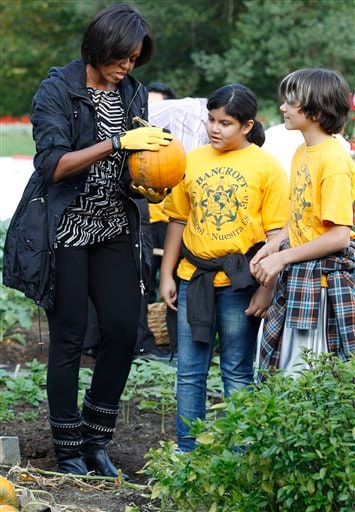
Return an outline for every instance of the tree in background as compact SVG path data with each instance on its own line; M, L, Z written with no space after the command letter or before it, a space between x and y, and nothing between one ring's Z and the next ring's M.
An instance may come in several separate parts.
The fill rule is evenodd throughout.
M35 0L1 0L0 6L1 70L1 82L0 115L10 114L16 116L30 112L32 98L38 87L40 81L46 77L50 66L57 65L64 65L68 60L80 57L80 41L84 28L94 14L100 10L102 6L109 3L98 0L53 1Z
M245 0L241 11L235 22L227 50L221 53L214 53L199 48L191 55L197 67L204 75L207 81L215 81L217 77L220 83L227 83L235 81L241 81L253 89L260 98L277 100L277 86L281 79L290 72L296 69L308 67L326 67L336 69L344 74L348 82L354 87L355 83L354 53L355 49L354 14L354 0Z
M157 45L156 56L148 66L134 70L134 75L145 84L158 80L169 83L177 92L178 96L205 96L212 90L226 83L240 81L251 87L260 98L276 106L278 84L281 78L296 68L311 66L333 67L342 72L354 90L355 74L352 58L355 47L353 24L354 0L219 0L159 0L125 0L137 7L151 24ZM93 15L104 7L112 4L115 0L0 0L1 33L1 79L0 114L22 115L29 112L33 95L42 79L46 76L50 66L63 64L80 56L80 38L86 25Z
M155 57L145 70L137 70L136 75L146 83L157 80L169 83L177 92L180 97L189 96L198 96L203 97L221 85L220 77L216 76L214 81L207 80L204 71L196 66L192 54L199 49L212 54L220 54L228 50L234 27L235 21L243 8L245 0L221 0L217 2L213 0L163 0L159 2L155 0L133 0L133 2L148 20L153 28L157 49Z

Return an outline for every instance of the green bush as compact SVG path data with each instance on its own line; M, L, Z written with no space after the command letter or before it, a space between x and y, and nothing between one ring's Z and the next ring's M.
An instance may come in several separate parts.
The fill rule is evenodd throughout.
M151 478L153 498L160 498L163 511L192 512L251 512L255 511L272 512L326 512L330 511L349 512L353 510L355 483L354 444L354 392L355 358L345 363L330 355L323 355L317 360L306 352L309 368L301 373L296 379L277 373L250 390L240 390L223 404L214 405L214 409L222 409L225 413L214 421L198 421L193 423L191 432L197 436L197 448L189 454L179 454L176 450L176 445L170 442L162 442L160 448L150 450L147 455L148 461L143 472Z

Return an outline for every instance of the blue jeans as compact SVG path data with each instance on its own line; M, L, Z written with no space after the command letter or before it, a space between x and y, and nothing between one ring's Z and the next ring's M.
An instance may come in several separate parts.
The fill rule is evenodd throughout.
M213 353L215 337L218 331L220 344L220 364L225 396L229 396L232 391L239 388L248 386L253 380L253 365L256 342L260 319L248 316L244 313L256 288L249 288L232 292L231 286L215 288L215 309L213 329L209 343L198 342L192 341L191 328L187 320L186 298L188 281L181 281L179 290L178 303L178 360L177 383L177 409L176 432L179 450L190 451L194 449L195 443L194 439L189 433L189 428L183 420L182 416L192 420L205 418L206 406L207 379Z

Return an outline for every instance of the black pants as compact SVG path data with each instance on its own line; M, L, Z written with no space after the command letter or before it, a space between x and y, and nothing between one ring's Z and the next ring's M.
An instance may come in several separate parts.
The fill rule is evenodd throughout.
M94 402L117 405L129 375L137 333L137 328L140 305L139 276L133 257L130 241L126 235L115 240L84 247L60 248L56 250L56 290L54 311L47 311L50 335L47 381L48 402L51 416L60 419L78 418L77 400L78 390L78 377L82 347L87 324L88 306L88 296L93 301L98 316L101 339L91 385L91 397Z

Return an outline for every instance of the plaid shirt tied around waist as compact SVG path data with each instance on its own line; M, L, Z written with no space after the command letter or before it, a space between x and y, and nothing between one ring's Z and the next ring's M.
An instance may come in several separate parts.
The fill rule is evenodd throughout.
M351 241L348 248L327 257L289 265L278 277L272 302L268 310L264 325L260 351L260 369L278 368L283 329L284 325L289 328L315 330L317 325L321 291L321 277L324 273L327 278L327 339L330 352L345 360L349 357L350 353L355 351L355 241ZM289 240L284 240L280 246L280 251L289 248Z

